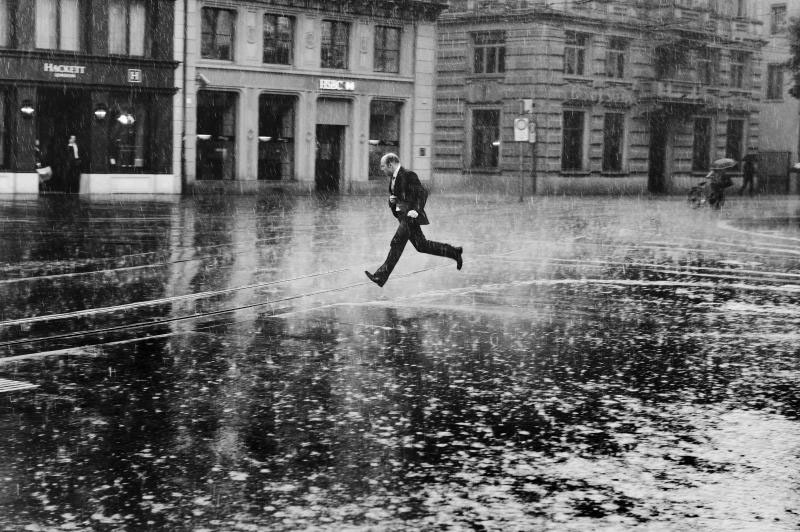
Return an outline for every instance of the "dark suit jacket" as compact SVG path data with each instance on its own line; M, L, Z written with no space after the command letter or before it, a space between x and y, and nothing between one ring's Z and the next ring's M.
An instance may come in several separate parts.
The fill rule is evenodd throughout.
M430 223L424 210L425 204L426 193L416 173L412 171L407 170L401 166L396 177L394 185L394 190L391 189L391 179L389 185L390 189L390 193L396 196L397 200L396 204L388 203L393 215L397 218L405 217L410 210L415 210L419 214L415 221L420 225L426 225Z

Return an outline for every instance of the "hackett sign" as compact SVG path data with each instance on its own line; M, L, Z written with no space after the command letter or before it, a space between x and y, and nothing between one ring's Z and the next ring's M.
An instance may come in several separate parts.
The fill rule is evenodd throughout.
M50 63L43 63L43 72L52 73L54 77L69 78L76 78L78 74L82 75L86 73L86 67L81 65L62 65Z

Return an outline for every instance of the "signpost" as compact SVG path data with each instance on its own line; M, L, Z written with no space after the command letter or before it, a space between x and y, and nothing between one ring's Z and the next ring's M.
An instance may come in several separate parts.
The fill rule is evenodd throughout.
M522 99L522 110L523 114L514 119L514 141L519 143L520 185L520 202L523 202L524 192L524 164L523 160L524 148L524 143L530 143L532 147L532 169L533 189L532 193L536 194L536 141L537 137L536 124L532 117L533 109L535 105L532 99Z

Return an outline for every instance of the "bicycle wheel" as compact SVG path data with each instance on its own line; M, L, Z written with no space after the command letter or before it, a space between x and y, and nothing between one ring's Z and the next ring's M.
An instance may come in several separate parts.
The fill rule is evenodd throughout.
M692 208L698 208L702 206L704 198L703 190L699 187L695 186L690 189L687 199L689 204Z

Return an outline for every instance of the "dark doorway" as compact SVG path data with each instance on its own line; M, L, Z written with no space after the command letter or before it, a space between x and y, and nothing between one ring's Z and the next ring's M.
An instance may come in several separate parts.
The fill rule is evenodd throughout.
M90 96L88 92L78 90L77 89L39 89L37 97L38 101L37 119L38 137L42 154L42 164L52 166L53 176L46 185L46 190L75 193L79 192L80 176L78 172L70 172L68 160L68 140L70 135L76 135L80 161L80 171L86 171L90 156L90 131L92 114Z
M668 133L668 119L663 115L656 115L650 118L650 141L648 163L648 191L652 193L661 193L666 191L666 164Z
M344 134L344 126L334 125L318 125L316 127L316 135L317 141L315 181L317 190L324 192L338 192L341 175L343 138Z
M200 90L197 97L197 160L196 179L201 180L234 180L236 176L236 163L235 159L236 145L236 115L238 94L230 92Z

